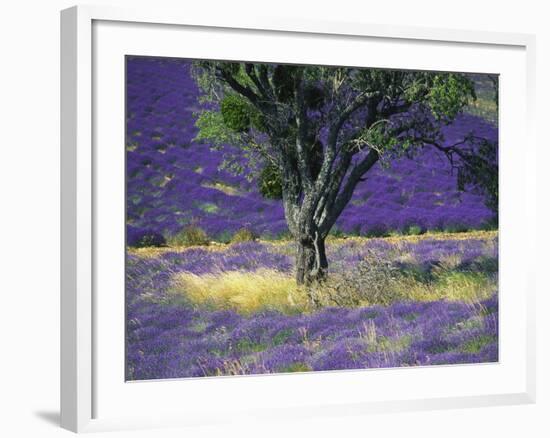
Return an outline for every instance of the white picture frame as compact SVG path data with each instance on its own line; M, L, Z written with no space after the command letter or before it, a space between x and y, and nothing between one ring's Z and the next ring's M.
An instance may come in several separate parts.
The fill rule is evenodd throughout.
M79 6L61 11L61 426L76 432L198 424L248 418L302 417L427 409L533 403L535 399L535 286L532 265L519 252L534 245L536 234L535 217L520 216L535 206L535 145L532 126L534 106L534 35L379 25L361 23L321 22L289 18L204 16L175 11L122 9L100 6ZM455 368L443 367L411 370L417 382L457 379L454 390L443 387L428 389L392 389L387 397L374 395L362 397L345 391L359 378L370 382L406 379L398 370L389 370L300 374L296 375L198 379L184 381L129 383L120 380L120 329L123 325L124 311L117 313L123 300L123 278L103 269L103 265L119 265L125 256L120 234L111 236L107 245L103 224L120 219L120 206L103 208L120 198L120 180L125 178L119 162L124 146L96 149L110 139L120 139L120 119L117 126L107 127L102 118L107 93L119 103L124 84L111 70L110 59L120 59L121 54L156 54L160 56L184 56L162 38L181 38L187 38L193 31L212 39L212 45L225 32L241 42L251 37L266 38L266 44L251 44L246 50L260 50L249 59L280 59L273 42L278 39L315 40L321 38L340 44L344 41L355 44L385 44L405 54L405 48L444 53L451 46L462 52L461 56L417 60L410 68L431 68L439 61L442 69L460 69L459 58L480 49L478 59L469 60L474 69L477 61L481 71L503 74L511 80L501 83L502 103L501 134L504 140L521 137L524 141L521 156L512 154L503 162L501 178L502 193L510 193L509 201L523 200L525 209L519 209L510 202L504 203L501 212L509 256L501 260L501 282L515 286L520 292L514 297L504 294L503 312L518 312L518 329L508 337L501 331L501 349L505 357L493 368L481 365ZM188 391L220 396L240 392L257 397L248 406L244 398L228 411L204 397L186 405L183 401L170 409L161 403L144 403L166 394L168 402L173 401L183 384ZM326 388L290 405L276 388ZM512 188L506 181L509 161L521 164ZM145 410L141 413L121 407L142 397ZM521 239L514 234L515 224L528 219L529 224ZM377 66L393 65L384 48L377 57ZM210 46L204 41L185 56L197 57ZM99 296L108 287L118 301ZM480 383L476 392L461 378ZM238 59L243 54L227 52L227 59ZM512 128L504 122L518 117L519 122ZM143 39L144 28L158 36ZM116 359L110 360L109 353L117 349ZM272 390L270 402L261 397ZM516 357L513 364L507 359L512 352Z

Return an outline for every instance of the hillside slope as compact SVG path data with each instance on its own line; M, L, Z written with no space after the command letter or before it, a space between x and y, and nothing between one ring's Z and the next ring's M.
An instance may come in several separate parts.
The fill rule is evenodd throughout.
M167 235L174 234L191 222L200 226L213 238L226 239L240 227L247 227L267 237L275 237L287 231L281 202L262 198L257 189L257 182L219 169L225 153L236 152L229 146L224 150L213 150L207 145L193 142L196 131L193 114L198 108L197 100L198 90L190 75L190 62L185 60L131 57L127 59L127 221L130 226L150 229ZM444 229L479 228L491 220L493 213L485 207L482 196L469 192L457 191L456 175L444 155L427 146L414 160L402 158L385 168L377 164L357 189L352 200L335 225L340 232L365 235L382 234L389 230L407 231L411 226L430 229ZM494 140L497 136L497 128L480 117L463 114L451 125L445 128L446 141L452 143L471 131L477 135Z

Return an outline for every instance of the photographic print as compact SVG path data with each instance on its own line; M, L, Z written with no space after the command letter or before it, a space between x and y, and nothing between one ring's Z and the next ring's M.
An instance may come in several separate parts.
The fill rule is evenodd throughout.
M498 75L338 66L298 65L126 56L126 380L136 380L484 363L498 360Z

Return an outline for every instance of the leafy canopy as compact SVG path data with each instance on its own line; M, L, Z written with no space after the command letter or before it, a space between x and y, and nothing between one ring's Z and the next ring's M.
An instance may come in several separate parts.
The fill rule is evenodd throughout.
M207 141L215 146L230 144L239 148L239 156L227 156L223 166L236 171L243 171L242 154L247 159L248 169L260 173L260 190L267 197L283 197L288 218L296 217L299 212L329 227L349 200L356 185L376 161L384 163L397 156L410 155L427 143L442 145L441 125L450 123L468 103L476 98L473 83L465 74L334 67L265 64L236 62L199 61L194 64L193 73L202 92L200 100L202 104L196 124L199 129L197 140Z
M202 61L194 63L194 75L202 91L201 100L203 104L196 124L199 129L196 139L219 145L226 144L239 145L243 150L253 151L267 163L277 164L278 159L272 150L274 137L286 142L290 150L297 134L295 119L297 111L296 81L303 82L300 97L306 109L312 137L322 137L322 130L328 126L336 113L345 111L347 104L352 104L354 98L369 96L373 99L363 99L342 129L346 132L338 138L341 142L350 136L356 148L374 148L380 153L403 153L421 144L420 134L438 134L438 124L451 122L466 104L476 98L472 81L462 74L314 66L303 66ZM377 101L377 118L369 124L366 108L371 101Z

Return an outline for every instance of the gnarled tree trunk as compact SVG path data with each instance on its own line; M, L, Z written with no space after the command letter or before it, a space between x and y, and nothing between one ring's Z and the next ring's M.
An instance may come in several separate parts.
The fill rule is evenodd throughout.
M325 244L325 240L316 233L315 236L303 236L297 239L296 266L296 278L297 284L307 286L325 279L327 274L328 263L326 255Z

